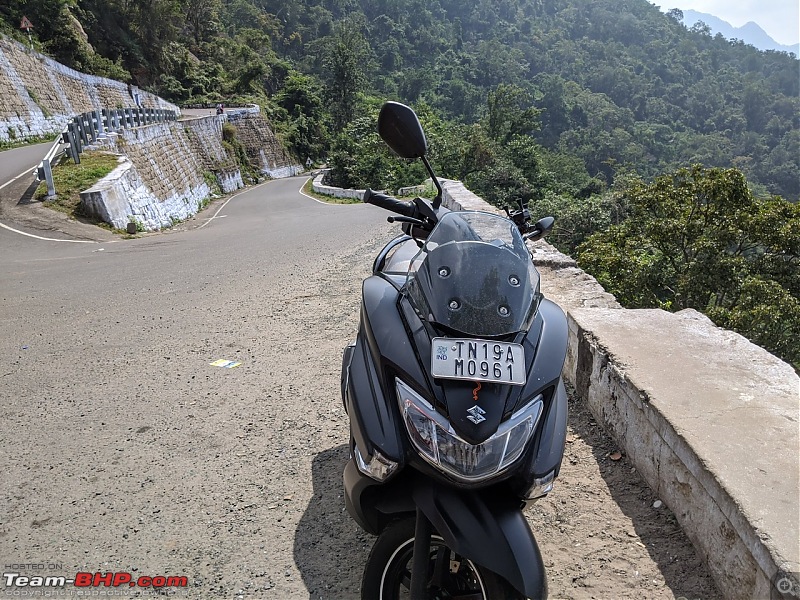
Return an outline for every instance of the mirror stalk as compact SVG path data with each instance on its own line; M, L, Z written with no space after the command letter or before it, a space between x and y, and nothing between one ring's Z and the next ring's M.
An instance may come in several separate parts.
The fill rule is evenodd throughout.
M440 207L442 200L443 189L428 160L424 155L420 157L434 184L438 191L437 195L434 199L432 205L433 209L436 210Z

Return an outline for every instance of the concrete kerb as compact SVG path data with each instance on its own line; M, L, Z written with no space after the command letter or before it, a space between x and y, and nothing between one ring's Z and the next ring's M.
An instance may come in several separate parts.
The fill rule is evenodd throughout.
M349 189L325 185L323 182L328 170L324 170L315 176L312 182L312 188L314 192L321 194L339 198L350 198L362 200L366 190L362 189Z

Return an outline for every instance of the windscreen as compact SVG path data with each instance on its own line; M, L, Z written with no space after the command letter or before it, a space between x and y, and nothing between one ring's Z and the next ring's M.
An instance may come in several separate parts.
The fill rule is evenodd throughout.
M505 218L486 212L450 212L443 216L412 263L406 286L410 299L423 319L463 335L497 337L528 329L539 294L539 277L533 265L527 248L516 226Z

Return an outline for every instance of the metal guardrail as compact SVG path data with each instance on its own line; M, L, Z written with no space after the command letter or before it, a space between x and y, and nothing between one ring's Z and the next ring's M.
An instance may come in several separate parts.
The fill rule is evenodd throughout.
M141 108L107 109L103 108L81 114L72 118L61 135L36 170L38 181L47 181L48 197L54 196L55 192L52 175L52 167L65 152L76 164L80 164L80 155L86 146L96 142L111 132L157 123L177 120L177 113L173 110ZM60 150L61 144L67 144L67 149Z
M55 141L53 145L46 155L37 169L36 173L38 181L46 181L47 185L47 197L55 196L55 191L52 174L52 166L59 162L66 150L61 148L63 143L61 135Z

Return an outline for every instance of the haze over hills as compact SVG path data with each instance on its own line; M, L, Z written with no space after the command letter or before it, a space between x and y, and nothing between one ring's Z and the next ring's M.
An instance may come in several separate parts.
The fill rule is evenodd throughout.
M725 21L713 15L692 10L683 10L683 22L689 29L699 21L701 21L710 27L713 35L720 33L727 39L738 39L761 50L771 50L787 52L800 56L800 43L792 45L784 45L777 42L773 39L756 23L751 21L740 27L736 27Z

